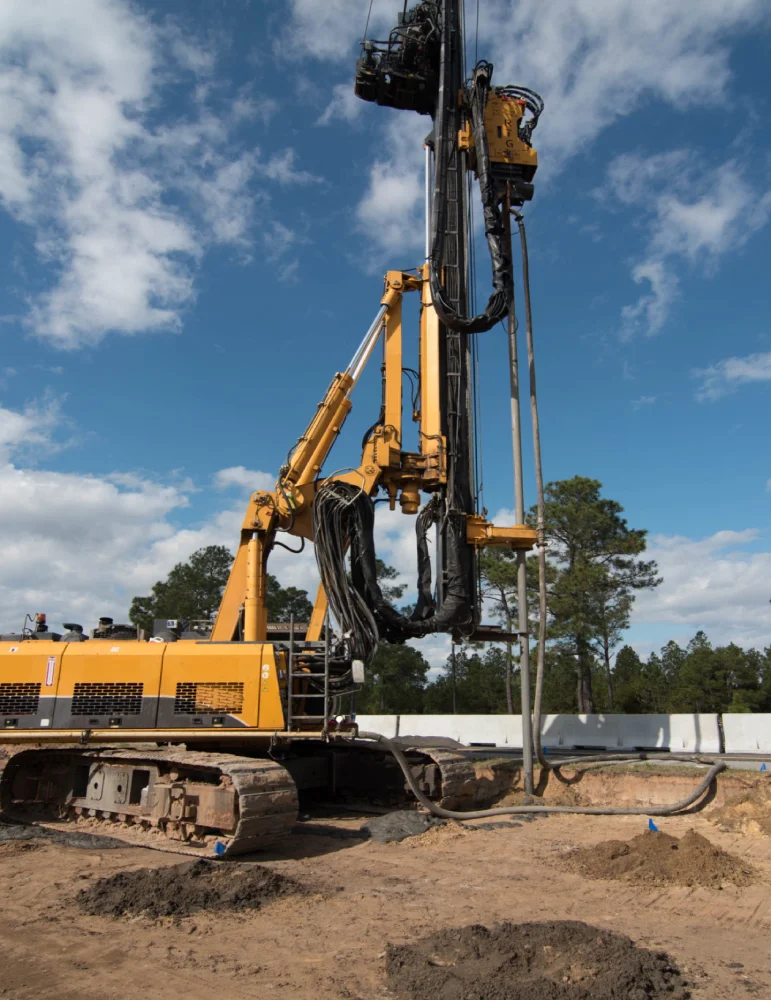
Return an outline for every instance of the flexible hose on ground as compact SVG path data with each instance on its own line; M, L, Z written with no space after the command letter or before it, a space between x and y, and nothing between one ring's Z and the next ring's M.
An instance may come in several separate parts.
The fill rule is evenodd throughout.
M443 808L430 800L421 790L401 749L392 741L381 734L369 732L359 732L359 738L373 740L386 748L394 757L402 770L408 785L418 802L434 815L441 818L456 820L485 819L496 816L526 814L630 815L665 816L680 812L696 802L707 790L717 775L727 767L726 762L715 762L692 794L674 804L662 806L630 807L608 807L524 805L462 812ZM643 760L645 756L639 755L636 759ZM558 767L568 762L564 761Z

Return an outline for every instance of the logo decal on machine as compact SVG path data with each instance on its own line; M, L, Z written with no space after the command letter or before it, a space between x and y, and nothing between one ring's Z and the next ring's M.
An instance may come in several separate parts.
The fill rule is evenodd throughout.
M56 656L49 656L47 662L47 668L46 673L45 686L49 687L53 686L54 675L56 664Z

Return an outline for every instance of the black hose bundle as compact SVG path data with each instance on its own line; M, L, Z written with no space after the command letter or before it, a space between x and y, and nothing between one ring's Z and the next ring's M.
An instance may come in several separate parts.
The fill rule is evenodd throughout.
M492 263L493 292L484 311L475 317L464 318L457 313L448 299L442 280L447 204L445 197L434 197L431 223L432 239L430 258L430 282L433 305L442 323L454 330L467 333L485 332L506 317L512 300L513 288L512 266L499 194L492 176L484 120L493 67L490 63L482 61L477 65L467 94L477 162L476 170L479 181L486 235ZM458 100L440 80L436 117L436 186L438 191L445 191L445 176L448 153L447 145L458 141L452 125L455 117L452 99Z
M465 543L466 515L448 515L447 531L452 543L447 546L448 557L446 570L447 580L441 610L435 611L431 597L430 572L426 534L437 515L437 508L429 503L419 516L417 525L420 559L419 599L411 618L401 614L387 602L378 583L374 541L374 503L362 489L347 483L331 480L320 485L313 504L314 543L318 568L331 610L349 647L349 657L371 662L381 637L393 642L472 625L473 615L459 557L461 545ZM346 566L346 552L350 547L350 576Z

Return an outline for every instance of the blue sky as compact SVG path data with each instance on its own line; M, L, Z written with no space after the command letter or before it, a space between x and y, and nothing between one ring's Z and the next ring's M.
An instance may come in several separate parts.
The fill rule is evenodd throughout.
M8 0L0 13L0 242L5 258L0 296L0 628L14 627L25 610L64 616L124 615L129 601L202 543L234 544L249 488L267 486L336 371L345 366L377 307L385 268L414 266L422 260L421 143L429 119L366 105L352 96L352 71L368 4L346 0L289 0L285 3ZM594 0L480 0L479 54L495 62L495 83L520 83L543 93L547 107L534 138L541 160L528 220L546 477L593 476L625 507L632 526L647 528L666 583L638 601L631 638L641 649L705 628L716 640L763 646L771 642L771 468L768 439L771 350L767 276L771 244L768 7L762 2ZM492 513L512 507L505 340L499 329L480 337L485 502ZM357 388L348 427L329 468L356 461L356 444L379 408L376 369ZM383 555L410 579L413 522L391 517L378 530ZM313 584L313 562L279 554L275 566L286 583ZM381 32L393 23L398 3L374 0L372 25ZM480 250L479 296L489 293L489 269Z

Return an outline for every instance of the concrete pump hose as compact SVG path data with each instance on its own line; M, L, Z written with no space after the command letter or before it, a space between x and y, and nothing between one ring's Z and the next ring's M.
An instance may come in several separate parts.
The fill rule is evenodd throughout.
M389 739L381 734L370 732L359 732L359 738L371 740L385 747L394 757L402 770L408 785L418 802L434 815L441 818L462 821L474 819L486 819L496 816L526 814L630 815L664 816L678 813L695 803L708 789L717 775L728 767L725 762L714 762L703 779L692 793L678 802L665 806L622 807L599 806L595 807L526 805L460 812L443 808L430 800L420 789L407 760L399 747Z

